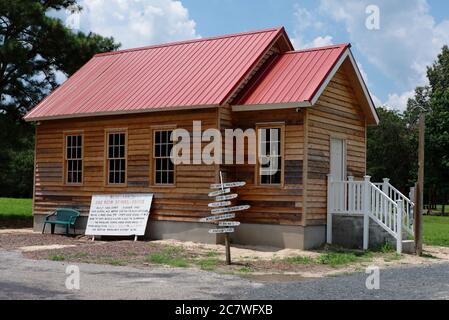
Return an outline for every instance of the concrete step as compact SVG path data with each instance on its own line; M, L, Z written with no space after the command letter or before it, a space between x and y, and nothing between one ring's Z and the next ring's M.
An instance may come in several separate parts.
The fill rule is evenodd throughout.
M402 241L402 252L406 254L414 254L415 252L415 244L414 240L406 240Z

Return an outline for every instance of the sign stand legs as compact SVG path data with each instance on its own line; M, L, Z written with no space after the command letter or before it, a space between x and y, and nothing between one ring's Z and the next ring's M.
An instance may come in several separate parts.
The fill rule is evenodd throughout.
M95 236L92 236L91 242L92 240L92 242L95 241Z
M138 236L136 235L135 234L134 241L135 243L138 239Z

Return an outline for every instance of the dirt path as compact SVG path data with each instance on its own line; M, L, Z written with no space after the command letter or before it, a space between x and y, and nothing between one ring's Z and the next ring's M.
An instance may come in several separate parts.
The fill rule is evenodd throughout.
M86 237L69 238L64 236L35 233L29 230L0 230L0 248L7 250L21 252L24 256L32 259L60 261L79 263L90 263L120 266L130 266L143 269L154 268L161 265L207 270L223 274L235 274L249 278L256 278L261 281L289 281L310 278L319 278L339 274L351 273L363 270L370 265L375 265L381 268L388 268L396 266L411 266L437 264L449 261L449 248L437 247L425 247L426 257L418 257L411 255L397 255L393 252L338 251L333 248L319 251L306 251L291 249L279 249L267 247L233 246L232 250L233 266L225 265L224 249L223 245L212 245L170 240L156 241L98 241L92 242Z

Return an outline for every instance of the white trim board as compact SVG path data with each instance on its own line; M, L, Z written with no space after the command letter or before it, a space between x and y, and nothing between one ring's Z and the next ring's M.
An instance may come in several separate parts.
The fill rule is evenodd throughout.
M235 112L251 111L268 110L287 109L296 108L300 108L309 107L313 105L309 102L305 101L306 102L290 103L269 104L253 105L236 105L232 106L232 111Z

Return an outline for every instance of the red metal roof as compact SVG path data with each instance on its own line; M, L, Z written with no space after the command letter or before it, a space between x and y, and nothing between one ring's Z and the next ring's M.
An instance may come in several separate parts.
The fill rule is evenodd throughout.
M276 104L291 103L310 102L347 48L349 48L349 44L338 45L305 50L287 52L276 57L272 62L260 75L240 99L234 104L241 105Z
M77 116L148 111L162 109L175 109L181 107L196 107L222 104L258 62L265 52L269 49L280 34L285 34L283 27L258 31L194 40L120 51L96 55L70 78L26 115L25 119L29 121Z

